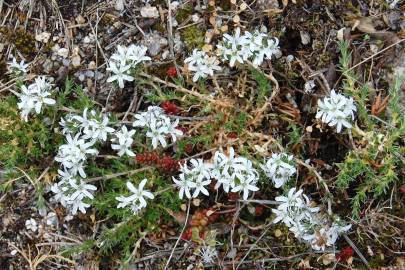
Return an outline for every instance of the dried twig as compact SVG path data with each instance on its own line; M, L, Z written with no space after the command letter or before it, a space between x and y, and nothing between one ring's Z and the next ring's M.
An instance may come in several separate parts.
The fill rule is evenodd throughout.
M87 182L93 182L101 180L106 180L121 176L125 175L129 175L134 174L141 172L146 171L152 168L153 167L148 166L146 167L145 167L129 171L125 172L118 173L102 176L91 178L84 180Z
M185 230L187 226L189 217L190 210L190 206L191 202L189 199L188 203L186 216L184 224L179 236L172 250L164 268L164 270L168 269L168 267L175 251L177 246L178 245Z
M359 257L363 262L366 265L367 269L371 269L368 263L368 262L364 256L357 247L346 234L343 234L343 236L347 242L353 249Z
M176 91L194 96L202 100L204 100L215 104L220 106L227 107L233 107L233 105L219 100L217 100L208 96L203 95L194 91L189 90L183 87L177 85L173 83L162 80L159 78L155 76L147 74L143 72L140 75L149 79L155 82L163 84L167 86L175 89Z

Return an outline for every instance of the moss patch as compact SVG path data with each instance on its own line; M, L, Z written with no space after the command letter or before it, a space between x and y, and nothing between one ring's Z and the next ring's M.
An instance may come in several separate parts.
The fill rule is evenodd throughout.
M201 48L203 47L204 43L204 32L195 25L194 25L184 29L181 33L181 36L185 43L188 50L190 51L196 48L202 49Z
M33 35L27 32L22 28L20 28L15 31L5 28L0 28L0 33L3 34L7 41L15 46L25 57L29 58L33 58L35 54L37 51L35 45L35 39Z

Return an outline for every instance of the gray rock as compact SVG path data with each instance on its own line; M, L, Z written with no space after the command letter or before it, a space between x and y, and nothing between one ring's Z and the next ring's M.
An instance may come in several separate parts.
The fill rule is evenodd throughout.
M277 0L258 0L256 5L262 9L278 9L280 8L279 4Z

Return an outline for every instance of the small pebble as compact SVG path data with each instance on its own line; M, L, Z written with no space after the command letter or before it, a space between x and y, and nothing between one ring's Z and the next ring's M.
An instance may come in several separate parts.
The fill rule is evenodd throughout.
M196 23L197 22L201 19L200 18L199 14L196 13L192 15L192 21Z
M157 18L159 17L159 13L157 8L152 6L146 6L142 8L140 12L142 17L147 18Z
M81 59L79 55L76 55L72 57L72 65L75 67L79 67L81 63Z
M67 58L69 54L69 50L66 48L60 48L57 52L58 55L64 58Z

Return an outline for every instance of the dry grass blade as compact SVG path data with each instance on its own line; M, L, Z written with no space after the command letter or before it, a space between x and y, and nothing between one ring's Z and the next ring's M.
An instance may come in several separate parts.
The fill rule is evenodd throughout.
M388 104L389 98L389 96L386 96L382 101L381 97L381 93L379 93L375 99L372 105L371 110L371 114L375 116L377 116L383 112Z

